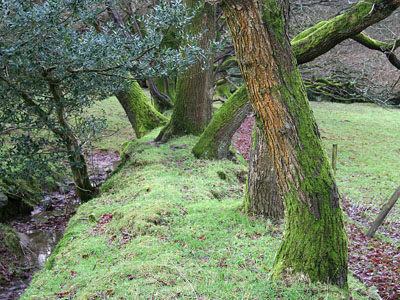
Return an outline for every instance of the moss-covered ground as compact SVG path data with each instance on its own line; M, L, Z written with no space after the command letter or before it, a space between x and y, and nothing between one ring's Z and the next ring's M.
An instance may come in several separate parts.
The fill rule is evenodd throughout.
M248 167L227 161L208 161L195 159L191 153L191 148L196 141L197 137L186 137L174 140L166 144L156 145L151 142L159 131L155 131L130 147L130 159L102 186L99 197L81 206L76 215L71 220L64 236L43 270L37 274L31 285L20 299L226 299L347 299L348 294L326 285L314 285L301 278L297 280L271 281L268 276L281 236L281 227L264 221L251 218L242 213L243 179ZM353 297L363 299L356 292L365 288L351 277L350 286Z

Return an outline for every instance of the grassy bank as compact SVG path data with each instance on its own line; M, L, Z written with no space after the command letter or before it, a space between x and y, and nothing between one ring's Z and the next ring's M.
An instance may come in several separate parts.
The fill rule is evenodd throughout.
M298 299L347 299L348 295L329 286L311 284L301 279L289 281L269 281L268 276L281 236L281 228L267 222L250 218L241 212L243 189L243 177L247 172L246 167L226 161L206 161L193 159L190 149L197 138L185 137L157 147L149 142L157 135L157 131L130 148L131 158L101 189L101 196L81 206L76 216L71 220L64 237L43 270L36 277L21 299L240 299L269 299L273 298ZM350 285L354 296L361 299L355 291L364 288L352 279Z

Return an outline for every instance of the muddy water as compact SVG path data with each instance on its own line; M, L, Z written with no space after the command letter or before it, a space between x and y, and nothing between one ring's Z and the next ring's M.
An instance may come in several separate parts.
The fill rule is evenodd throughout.
M63 236L63 232L29 232L24 233L19 233L21 243L24 250L25 256L30 265L41 267L43 267L47 259L55 248L58 242Z
M18 266L22 271L22 276L0 286L0 300L10 300L17 299L23 292L28 285L33 276L34 272L43 267L47 259L51 254L58 242L62 237L66 226L70 218L75 212L79 205L79 201L75 195L73 183L68 181L57 191L47 195L41 201L42 205L35 207L31 214L32 215L19 217L7 223L19 232L20 242L25 257L24 264ZM91 179L95 186L99 186L120 161L118 153L103 152L99 151L92 158L93 165L97 167L91 168ZM1 264L2 257L0 257Z

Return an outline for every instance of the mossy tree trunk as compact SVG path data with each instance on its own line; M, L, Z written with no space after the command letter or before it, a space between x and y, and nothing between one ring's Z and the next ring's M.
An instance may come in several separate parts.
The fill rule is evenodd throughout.
M231 34L240 68L247 88L250 102L256 115L257 123L265 137L270 160L275 172L280 195L284 198L286 209L285 234L275 259L273 270L273 279L289 272L306 274L312 281L329 282L339 286L347 286L347 241L337 188L331 168L321 142L317 126L307 99L306 93L287 36L287 25L288 1L280 0L224 0L222 6Z
M147 97L140 86L137 82L132 82L129 90L121 92L117 94L117 98L124 109L133 128L135 132L137 138L141 138L146 132L164 124L169 120L154 108L148 100Z
M173 113L169 123L163 129L156 140L161 141L167 141L170 137L188 134L199 135L204 131L211 118L212 96L210 93L213 83L213 58L211 57L204 63L199 63L191 67L177 80L176 91L176 96ZM216 25L216 17L215 8L211 5L204 3L202 8L194 19L191 26L190 31L194 34L202 33L199 43L201 48L206 49L209 47L211 41L215 39ZM188 7L196 7L202 1L196 0L186 0Z
M251 112L251 107L248 101L247 93L246 89L239 89L228 99L214 115L209 125L192 150L193 154L198 158L219 159L227 158L228 159L232 157L232 154L229 150L231 143L232 136L241 125L243 121Z
M328 51L344 39L352 37L358 37L357 33L369 26L389 16L399 5L400 1L386 1L387 5L383 5L381 0L380 6L373 9L373 3L358 3L348 11L330 20L319 23L296 36L291 43L298 64L305 63ZM268 150L264 145L260 144L261 139L256 139L253 143L252 155L249 166L249 177L245 202L245 206L248 212L274 219L283 217L282 210L284 206L282 198L277 196L277 187L272 181L272 173L265 171L271 169L266 162L259 162L253 161L254 157L261 159L267 159L268 153L262 153ZM209 125L203 133L193 149L193 153L198 157L214 159L230 158L230 151L216 151L216 149L228 149L235 130L229 130L230 127L237 129L246 117L242 114L235 113L241 108L233 101L226 101L214 116ZM244 94L245 86L240 86L236 94ZM369 18L362 18L364 11L370 12ZM387 44L387 49L393 49L393 45ZM266 203L261 203L264 198Z

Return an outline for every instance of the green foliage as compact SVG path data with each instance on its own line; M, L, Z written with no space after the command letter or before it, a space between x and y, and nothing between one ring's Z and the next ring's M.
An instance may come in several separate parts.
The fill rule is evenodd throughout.
M93 297L132 299L197 299L272 299L279 297L290 299L347 299L349 294L330 286L311 284L300 277L284 281L272 281L267 277L280 240L282 228L265 221L250 218L241 212L243 185L236 176L246 171L244 167L228 161L212 161L196 160L189 151L197 138L188 136L156 147L152 141L159 131L155 131L131 145L132 156L119 171L101 187L101 196L81 206L70 222L65 235L44 269L36 275L31 285L21 299L52 299L58 293L60 299L89 299ZM365 290L363 286L351 279L352 291ZM85 220L92 212L98 221L94 223ZM351 295L356 299L366 299L355 292ZM227 176L222 180L217 173L222 170ZM214 191L220 195L218 199L212 196Z
M101 24L101 31L95 29L101 22L99 16L111 2L99 0L78 1L68 0L51 0L33 4L31 1L13 0L3 0L0 5L0 107L0 172L10 177L31 177L33 172L41 178L50 173L49 163L58 161L66 156L79 157L75 152L81 152L83 147L104 128L104 122L88 114L82 114L91 104L126 88L126 83L132 80L124 75L130 72L135 79L177 74L199 59L200 50L194 41L195 37L182 33L193 16L193 12L188 12L182 1L175 1L154 6L151 13L139 20L146 26L147 34L143 39L132 33L130 39L125 35L125 31L111 22ZM165 34L171 26L186 43L180 49L160 48ZM78 145L71 147L71 136L78 141ZM79 163L71 161L72 165Z

